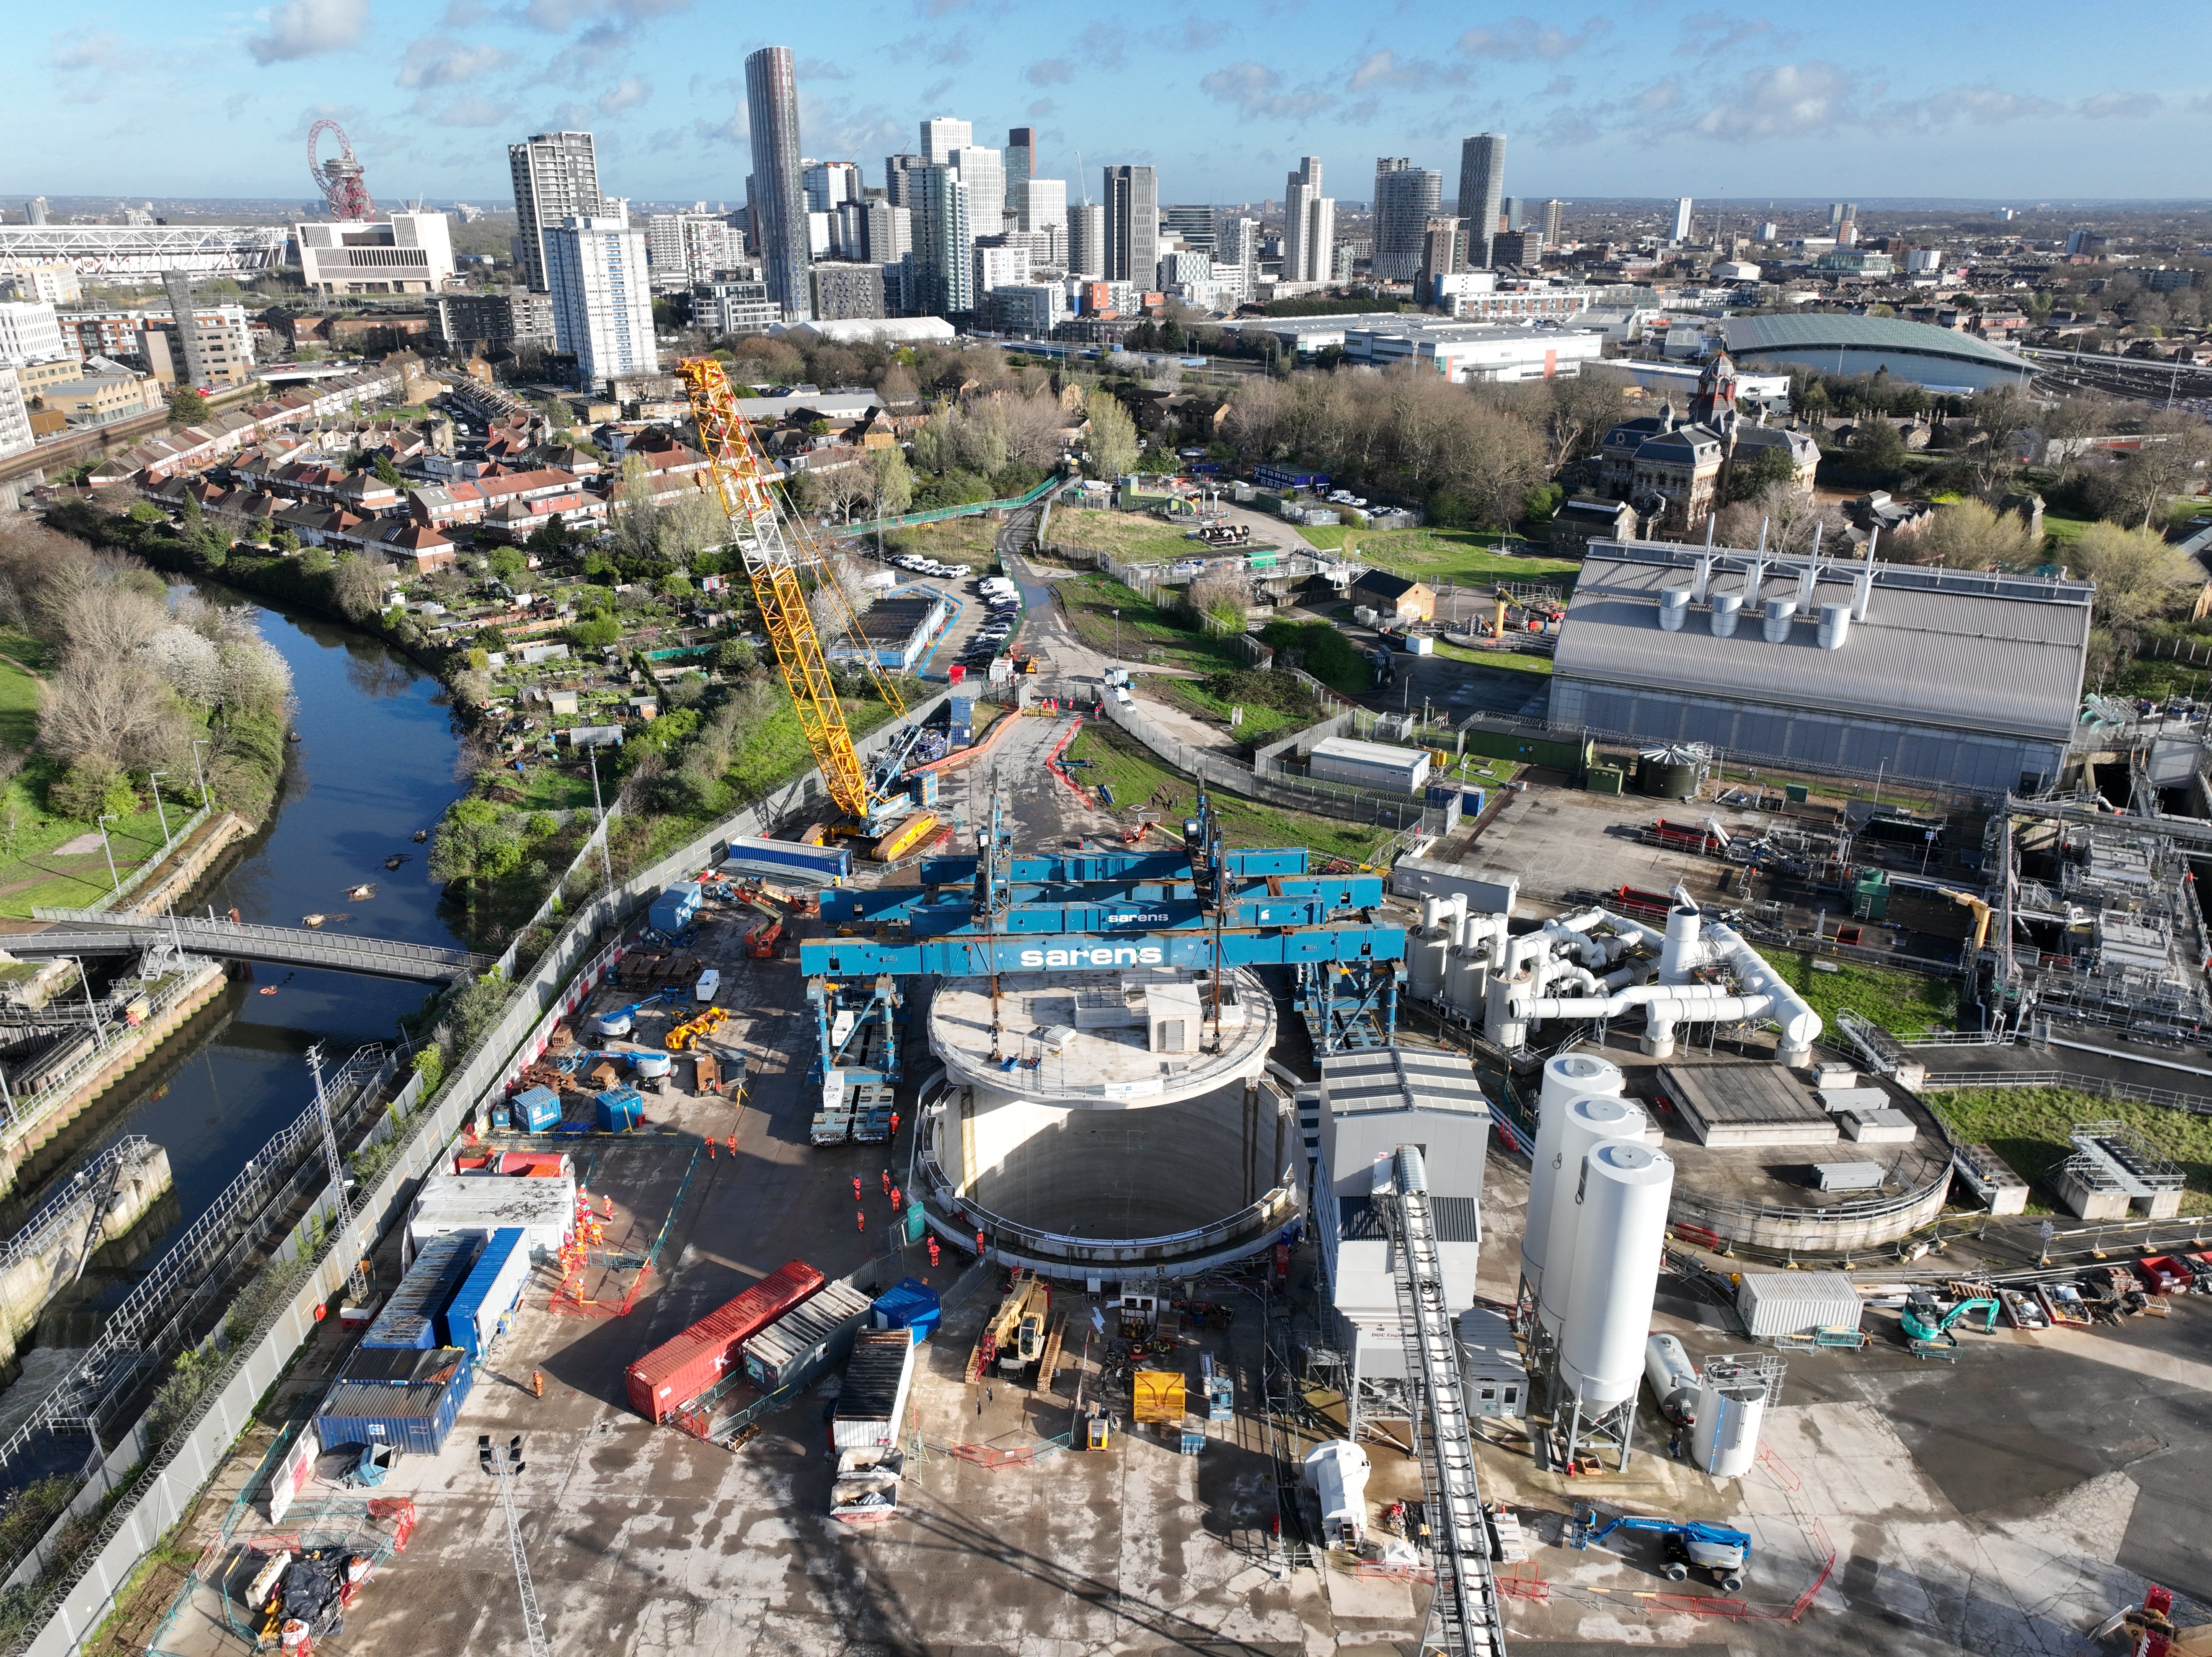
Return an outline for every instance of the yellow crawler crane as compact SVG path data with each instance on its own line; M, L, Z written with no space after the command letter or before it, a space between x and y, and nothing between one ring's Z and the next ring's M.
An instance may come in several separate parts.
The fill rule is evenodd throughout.
M844 811L865 824L877 801L839 703L799 568L814 565L821 585L842 608L844 598L799 518L780 496L781 482L741 416L722 364L713 357L684 359L678 367L711 471L716 500L726 515L770 644L828 793ZM879 671L873 676L895 714L904 713L903 701Z

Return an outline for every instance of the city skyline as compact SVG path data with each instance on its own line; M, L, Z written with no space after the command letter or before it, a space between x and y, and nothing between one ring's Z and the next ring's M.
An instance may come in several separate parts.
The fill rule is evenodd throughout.
M764 45L792 48L805 154L878 168L929 116L956 115L994 146L1012 126L1035 130L1035 174L1083 189L1075 162L1153 166L1163 201L1267 200L1300 155L1318 154L1339 177L1370 179L1376 157L1401 154L1456 186L1461 140L1480 130L1512 134L1512 194L1750 199L1768 194L2178 199L2203 185L2191 162L2212 132L2212 86L2188 53L2141 53L2139 28L2197 21L2180 3L2139 7L2129 39L2079 39L2063 58L2034 50L2036 4L1981 17L1877 3L1844 18L1777 23L1674 4L1601 4L1535 19L1501 6L1452 9L1422 0L1297 56L1226 11L1140 6L1120 31L1101 25L995 29L981 0L871 0L836 26L802 19L774 32L677 0L538 0L497 11L477 0L282 0L259 11L210 17L129 0L29 41L34 64L6 123L7 193L241 196L305 194L303 137L319 116L344 121L380 196L504 199L503 146L528 132L588 129L597 137L607 193L654 199L743 197L750 156L742 58ZM191 76L204 96L160 96L155 77ZM1292 0L1269 16L1328 22L1320 9ZM1916 43L1907 61L1881 49L1888 24Z

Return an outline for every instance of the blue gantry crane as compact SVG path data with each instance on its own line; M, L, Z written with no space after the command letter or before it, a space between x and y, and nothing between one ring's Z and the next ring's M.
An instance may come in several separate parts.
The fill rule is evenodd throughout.
M1201 794L1179 851L1017 857L1011 829L998 801L975 832L973 853L923 859L918 887L833 889L822 895L822 916L830 935L802 943L799 959L817 1017L817 1071L825 1073L872 1029L890 1032L899 979L924 974L978 977L1007 973L1281 965L1294 969L1297 1004L1320 1053L1388 1044L1393 1035L1406 942L1404 929L1373 920L1384 897L1382 876L1311 874L1304 848L1228 849L1207 798Z

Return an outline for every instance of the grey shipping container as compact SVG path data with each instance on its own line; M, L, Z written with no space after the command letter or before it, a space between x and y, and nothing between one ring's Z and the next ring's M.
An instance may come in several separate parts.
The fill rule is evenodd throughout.
M871 1298L842 1282L833 1282L745 1341L741 1350L748 1378L765 1392L804 1385L848 1355L855 1332L866 1325L872 1306Z
M840 1450L896 1444L911 1383L917 1348L903 1330L860 1332L855 1338L842 1389L836 1404L832 1423L833 1446Z
M1755 1338L1771 1339L1822 1327L1859 1328L1864 1303L1847 1275L1839 1272L1745 1272L1739 1284L1737 1308L1748 1333Z
M363 1347L427 1349L440 1344L440 1325L447 1306L469 1274L483 1245L481 1236L456 1235L439 1238L425 1246L361 1341Z

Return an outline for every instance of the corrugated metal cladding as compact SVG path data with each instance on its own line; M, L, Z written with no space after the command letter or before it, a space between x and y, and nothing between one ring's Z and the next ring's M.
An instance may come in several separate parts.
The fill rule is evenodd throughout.
M1477 1243L1480 1241L1479 1199L1468 1197L1432 1196L1430 1204L1434 1233L1437 1241ZM1346 1197L1338 1199L1337 1211L1340 1235L1346 1241L1380 1241L1389 1240L1383 1215L1375 1199Z
M1829 566L1783 641L1768 642L1760 610L1765 599L1798 599L1800 566L1773 566L1754 584L1741 568L1715 567L1708 592L1744 599L1734 634L1716 637L1710 607L1692 605L1681 629L1669 632L1657 622L1661 592L1693 588L1697 547L1594 542L1559 635L1549 705L1550 724L1650 743L1703 742L1739 756L1815 769L1896 774L1996 792L2055 776L2073 728L2084 673L2090 612L2087 585L1874 564L1865 619L1852 623L1838 649L1818 646L1820 608L1853 599L1850 566ZM1752 555L1723 548L1720 558L1741 562Z

